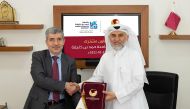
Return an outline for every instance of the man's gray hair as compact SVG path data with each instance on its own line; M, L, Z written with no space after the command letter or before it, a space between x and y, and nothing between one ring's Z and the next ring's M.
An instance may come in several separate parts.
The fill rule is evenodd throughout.
M51 27L47 29L45 33L46 37L47 40L48 35L51 34L61 34L64 39L64 35L62 30L58 28L54 27Z

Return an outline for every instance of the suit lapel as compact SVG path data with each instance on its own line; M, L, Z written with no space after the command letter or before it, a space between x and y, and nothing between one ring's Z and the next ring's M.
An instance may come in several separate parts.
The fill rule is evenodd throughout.
M68 73L67 75L68 69L68 65L66 61L67 61L65 56L64 53L62 53L61 58L62 65L61 63L62 67L61 66L62 71L62 79L63 81L67 81L68 79Z
M52 77L52 62L51 57L49 51L47 51L47 54L45 59L46 65L48 76Z

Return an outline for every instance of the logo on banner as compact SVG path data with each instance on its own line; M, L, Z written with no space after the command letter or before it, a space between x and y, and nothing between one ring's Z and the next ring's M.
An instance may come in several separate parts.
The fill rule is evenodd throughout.
M79 29L79 33L93 33L93 30L98 29L98 26L97 21L83 21L80 23L75 23L75 28L78 28Z
M90 23L90 29L97 29L97 21L93 21L91 22Z

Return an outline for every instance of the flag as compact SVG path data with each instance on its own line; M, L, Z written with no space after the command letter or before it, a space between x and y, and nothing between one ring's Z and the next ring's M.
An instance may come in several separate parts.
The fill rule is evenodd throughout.
M166 26L171 29L174 30L176 30L181 19L180 16L173 12L170 12L170 13L165 23L165 27Z

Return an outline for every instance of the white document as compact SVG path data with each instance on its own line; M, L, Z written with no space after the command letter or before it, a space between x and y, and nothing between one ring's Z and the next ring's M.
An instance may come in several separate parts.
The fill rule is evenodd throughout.
M85 107L83 103L82 99L81 97L77 105L76 109L85 109Z

